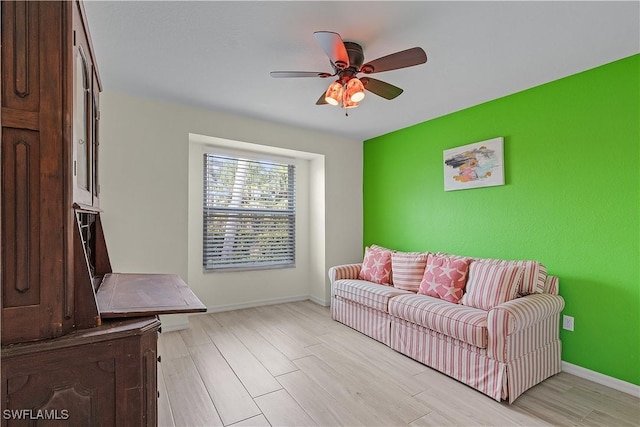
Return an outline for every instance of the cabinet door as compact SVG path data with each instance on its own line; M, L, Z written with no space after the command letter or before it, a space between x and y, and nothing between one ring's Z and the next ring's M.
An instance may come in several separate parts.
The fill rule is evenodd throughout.
M0 413L4 414L0 422L1 427L20 426L46 426L145 427L157 425L157 333L160 322L155 316L125 321L107 321L100 327L90 330L80 331L43 343L35 343L18 347L2 349ZM26 420L17 418L25 412L29 414L47 414L50 419Z
M64 226L69 209L67 194L71 180L65 173L70 161L67 150L68 138L62 131L71 127L63 121L71 115L62 99L68 85L64 83L71 62L71 33L62 17L71 11L70 3L64 2L0 1L2 83L1 87L2 113L2 145L0 154L1 186L0 204L1 208L0 305L2 344L56 337L68 332L73 326L73 306L68 305L67 296L73 295L73 283L68 279L66 230Z
M99 204L100 183L99 182L99 153L100 143L99 126L100 116L99 101L100 87L95 66L92 75L92 87L91 110L92 138L93 142L92 147L93 154L92 171L92 205L97 208Z
M117 374L116 369L117 358L103 345L99 347L101 354L87 354L74 349L67 351L69 358L63 358L56 352L44 352L26 357L21 361L12 360L8 362L9 368L3 378L6 393L3 397L3 409L4 422L7 427L16 425L51 426L55 425L108 427L116 425ZM29 423L37 414L46 415L48 419L33 420ZM20 411L29 411L27 415L21 415L28 420L21 420Z
M92 80L93 76L91 59L88 41L84 29L79 11L74 7L73 30L73 109L73 160L74 202L87 206L93 206L94 162L93 137L93 111Z

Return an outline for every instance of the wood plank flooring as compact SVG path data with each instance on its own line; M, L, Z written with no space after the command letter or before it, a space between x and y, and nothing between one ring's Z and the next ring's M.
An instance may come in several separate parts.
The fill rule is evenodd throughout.
M200 426L526 426L640 426L640 399L566 373L560 373L526 392L511 405L497 402L463 384L408 358L377 342L331 319L328 308L307 301L226 312L191 316L189 330L159 334L159 352L162 357L158 373L159 394L159 426L195 427Z

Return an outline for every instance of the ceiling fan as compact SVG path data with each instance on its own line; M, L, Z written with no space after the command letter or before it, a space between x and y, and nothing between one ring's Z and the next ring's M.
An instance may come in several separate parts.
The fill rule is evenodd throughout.
M357 107L359 102L365 97L365 89L388 100L394 99L402 93L402 89L386 82L369 77L357 77L358 73L370 74L399 69L426 63L427 59L426 54L422 48L416 47L398 52L364 63L364 56L362 46L357 43L343 41L338 33L326 31L316 31L314 36L321 47L329 58L334 73L322 72L298 71L272 71L270 75L275 78L308 77L328 78L337 76L337 80L331 83L328 88L317 101L316 105L330 104L346 108Z

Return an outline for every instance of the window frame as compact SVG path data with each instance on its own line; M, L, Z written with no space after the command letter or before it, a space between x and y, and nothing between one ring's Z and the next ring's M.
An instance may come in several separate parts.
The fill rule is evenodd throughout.
M232 150L204 150L201 155L203 176L201 189L202 199L202 246L201 268L204 273L264 270L295 268L297 256L297 228L298 224L297 197L298 188L297 175L297 159L264 155L257 153L248 153ZM207 251L207 214L211 212L205 207L208 176L207 160L208 156L238 160L245 160L251 162L265 164L275 164L287 167L289 176L288 186L291 187L288 193L288 203L294 207L289 211L264 209L264 215L281 215L287 217L290 222L287 247L291 256L290 261L272 263L267 261L263 263L253 261L244 263L238 263L234 265L210 265ZM222 207L217 209L217 213L226 212L233 214L247 214L259 215L259 209L226 208Z

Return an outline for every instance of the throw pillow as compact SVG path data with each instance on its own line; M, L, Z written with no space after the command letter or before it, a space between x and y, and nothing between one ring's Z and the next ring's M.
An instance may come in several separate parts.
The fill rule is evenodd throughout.
M457 304L462 297L466 283L470 260L466 258L458 257L435 256L430 254L427 261L423 277L419 287L418 294L422 294L442 299Z
M475 261L485 263L501 265L501 266L512 265L523 267L523 276L518 289L518 295L522 296L535 293L541 293L545 292L545 286L547 275L547 269L543 264L537 261L529 260L510 260L486 258L469 258ZM437 252L436 256L452 256L457 257L457 255L453 255L443 252Z
M381 246L374 244L373 243L370 247L371 249L376 250L384 251L388 251L391 253L396 252L395 250L391 249Z
M428 253L412 252L392 252L391 258L393 278L392 282L394 287L405 290L417 292L424 274L427 262Z
M391 264L391 251L386 249L380 249L369 247L365 247L365 254L361 269L359 273L359 279L385 285L390 285Z
M512 265L501 265L478 262L471 262L469 270L469 277L465 294L462 299L462 304L484 310L488 310L502 303L516 298L519 286L522 279L524 269L520 266Z

